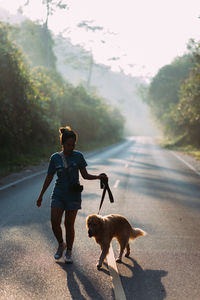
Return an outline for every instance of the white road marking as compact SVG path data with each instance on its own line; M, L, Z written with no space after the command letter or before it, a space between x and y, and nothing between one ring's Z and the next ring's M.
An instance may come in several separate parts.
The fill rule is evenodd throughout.
M123 287L122 286L121 280L119 275L116 263L113 251L112 244L110 246L109 252L107 256L107 261L111 277L112 277L112 280L115 297L116 300L126 300L126 298Z
M199 172L191 165L182 158L177 154L173 151L170 151L175 157L181 161L192 170L198 175L200 176L200 172Z
M128 168L129 164L130 163L126 162L125 167L126 168Z
M117 179L113 187L113 188L117 188L119 184L120 180L118 179Z
M107 256L107 261L109 269L110 275L112 278L113 287L116 300L126 300L126 298L122 285L118 271L116 263L112 246L112 244L111 242L109 252ZM118 187L120 181L121 180L117 179L113 187L116 188Z
M30 179L38 175L40 175L47 172L45 171L47 170L43 170L43 171L38 172L31 175L25 177L21 179L15 181L9 184L5 185L1 187L0 186L0 191L10 187L17 184L22 182L28 179Z

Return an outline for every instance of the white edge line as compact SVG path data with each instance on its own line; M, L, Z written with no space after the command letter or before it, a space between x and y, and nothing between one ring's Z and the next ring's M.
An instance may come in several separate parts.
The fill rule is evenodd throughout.
M118 178L115 182L114 186L113 187L113 188L117 188L120 182L120 180Z
M114 291L115 297L116 300L126 300L126 298L123 287L122 286L121 280L119 275L116 263L113 251L112 244L110 244L110 247L109 252L107 256L107 261L109 269L110 274L112 278L113 287Z
M1 187L0 186L0 191L8 188L12 186L22 182L28 179L30 179L41 174L46 173L46 170L44 170L39 172L38 172L31 175L25 177L21 179L15 181L9 184L5 185Z
M127 161L125 164L125 168L128 168L129 164Z
M173 151L170 151L175 157L181 161L192 170L198 175L200 176L200 172L199 172L191 165L182 158L177 154Z
M36 173L23 178L15 181L11 183L6 185L0 186L0 191L8 188L12 186L22 182L28 179L30 179L38 175L42 174L46 172L46 170L41 171ZM92 153L94 156L95 152L99 152L97 151L92 152L94 151L91 152L90 154L90 152L86 153L85 156L87 159L91 159L89 158L91 154ZM126 142L127 144L131 142L129 141ZM119 144L121 145L117 145L121 147L123 145Z

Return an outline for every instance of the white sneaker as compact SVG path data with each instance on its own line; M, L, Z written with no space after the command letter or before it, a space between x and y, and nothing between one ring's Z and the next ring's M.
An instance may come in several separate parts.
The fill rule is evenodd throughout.
M72 255L72 251L71 250L67 250L65 256L65 262L66 264L70 264L74 262L73 261L71 257Z

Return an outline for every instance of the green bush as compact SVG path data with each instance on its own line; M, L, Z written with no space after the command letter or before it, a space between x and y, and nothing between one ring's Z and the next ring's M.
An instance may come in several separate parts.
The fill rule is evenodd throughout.
M74 130L78 132L80 146L88 149L87 145L102 145L114 142L120 139L123 133L124 119L118 110L111 107L101 98L96 95L88 94L82 86L74 87L63 79L61 75L52 68L48 69L43 66L35 67L31 69L23 53L10 38L16 29L0 22L0 96L0 159L4 165L12 161L15 165L17 161L27 163L26 157L32 157L37 150L35 157L43 153L47 153L49 148L53 151L59 147L58 128L62 126L70 125Z

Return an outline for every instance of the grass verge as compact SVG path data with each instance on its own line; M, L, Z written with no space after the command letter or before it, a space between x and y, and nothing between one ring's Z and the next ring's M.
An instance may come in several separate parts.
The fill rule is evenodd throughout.
M198 160L200 160L200 148L196 147L192 145L177 145L177 141L176 140L172 140L167 138L161 138L163 139L158 139L158 142L163 148L175 151L182 152L184 154L190 155L191 156Z
M39 165L48 161L48 159L51 154L52 153L57 151L55 147L50 147L38 148L40 147L32 149L32 151L25 154L21 153L13 155L14 154L10 155L8 159L6 159L0 163L0 178L4 177L10 174L10 173L17 172L21 170L22 170L28 166L32 166Z
M51 154L61 150L61 146L59 145L54 145L56 146L51 146L44 148L39 147L34 149L29 153L25 154L20 154L10 155L9 159L5 159L5 160L0 162L0 178L4 177L14 172L18 172L29 166L40 165L44 163L47 163ZM76 149L83 152L90 151L103 148L119 142L123 140L122 139L120 140L116 140L104 142L92 142L82 145L77 145Z

